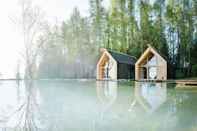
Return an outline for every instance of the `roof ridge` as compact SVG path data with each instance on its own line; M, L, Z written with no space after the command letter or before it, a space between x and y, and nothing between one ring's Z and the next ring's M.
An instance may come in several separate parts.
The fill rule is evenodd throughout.
M162 53L154 47L152 45L148 44L148 48L151 48L157 53L165 60L167 59L166 56L162 55L164 54Z
M129 57L131 57L135 59L138 59L134 56L132 56L128 54L122 52L111 50L113 49L107 49L107 51L109 51L120 54L125 55Z

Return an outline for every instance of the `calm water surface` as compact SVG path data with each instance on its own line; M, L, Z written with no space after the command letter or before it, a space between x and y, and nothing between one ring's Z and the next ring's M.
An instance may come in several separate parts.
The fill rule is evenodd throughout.
M176 90L172 84L162 83L145 83L123 82L101 82L90 80L56 80L50 81L45 80L41 81L31 81L18 83L14 81L4 81L0 82L0 131L197 131L197 90Z

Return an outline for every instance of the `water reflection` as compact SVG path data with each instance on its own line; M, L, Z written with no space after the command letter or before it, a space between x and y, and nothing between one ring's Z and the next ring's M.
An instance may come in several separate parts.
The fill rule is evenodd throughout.
M107 130L120 131L122 130L127 131L136 130L145 131L149 130L158 131L167 131L165 130L180 131L184 130L191 131L197 129L196 124L197 126L197 91L176 90L173 88L169 88L171 85L164 83L141 83L104 81L70 81L31 81L21 82L20 84L16 84L16 82L3 82L0 86L0 130L11 131L63 131L67 130L82 131L103 131Z
M166 83L149 83L135 82L134 96L135 96L134 100L133 100L129 109L129 111L131 111L135 108L137 107L143 109L145 112L150 113L154 112L156 110L166 101L167 97L167 88Z
M128 109L129 112L133 111L135 109L139 110L141 109L146 112L149 113L151 113L157 110L167 99L167 84L165 83L149 83L135 82L134 90L133 87L129 87L131 92L130 95L131 95L130 99L131 99L130 105ZM116 102L121 99L122 100L124 99L125 103L126 102L128 98L125 96L121 95L120 91L121 91L118 86L118 82L112 81L98 81L96 86L97 96L100 103L103 108L103 112L104 112L110 109L114 105L119 105L123 104L121 103ZM118 90L120 95L118 97Z
M136 82L133 87L132 84L125 83L123 82L103 81L99 81L96 88L97 94L97 98L99 101L101 110L96 122L97 128L99 127L103 127L103 125L109 125L104 127L110 130L141 130L143 131L153 127L150 126L154 126L156 125L152 125L152 122L159 124L157 119L160 114L156 115L156 112L163 106L167 99L167 87L166 83L138 83ZM153 121L147 121L151 116ZM156 116L157 116L154 120L153 119ZM145 126L142 126L142 122L143 124Z
M115 81L97 81L96 86L97 84L96 89L98 99L101 104L103 112L104 112L110 109L111 106L113 105L117 98L117 91L118 83Z
M2 127L6 130L23 131L36 131L40 128L39 125L38 116L39 98L39 94L38 89L34 86L34 82L32 81L26 81L23 83L22 81L20 84L20 82L16 84L15 88L14 89L12 85L10 91L5 94L9 96L5 96L4 101L6 101L5 105L4 103L4 109L10 109L6 112L4 117L0 117L5 121L3 123L4 127ZM9 94L9 93L14 93L10 95ZM12 101L7 101L10 99Z

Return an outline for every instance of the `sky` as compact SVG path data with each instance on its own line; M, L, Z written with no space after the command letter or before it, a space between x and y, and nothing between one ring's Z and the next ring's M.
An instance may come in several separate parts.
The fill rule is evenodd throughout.
M0 19L1 17L0 24L0 74L2 74L0 78L14 78L15 76L16 69L17 65L17 61L21 61L19 62L22 63L21 56L23 44L22 40L22 36L19 28L15 23L14 25L13 18L14 18L19 14L18 9L19 11L19 4L18 0L2 0L0 6ZM80 11L82 16L84 16L88 15L89 4L89 0L33 0L33 2L36 2L41 8L45 13L46 17L48 21L53 22L57 21L60 22L66 19L68 19L74 7L78 7Z

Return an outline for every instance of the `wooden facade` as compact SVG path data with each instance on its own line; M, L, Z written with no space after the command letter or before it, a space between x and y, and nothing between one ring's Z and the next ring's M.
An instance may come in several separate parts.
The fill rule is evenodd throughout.
M136 59L133 57L126 54L121 53L112 51L106 49L102 49L101 52L102 54L97 64L97 80L104 80L106 79L110 80L125 79L134 79L135 71L135 65Z
M149 46L141 56L138 60L135 65L135 79L138 80L167 80L167 63L165 59L152 47L149 44Z

